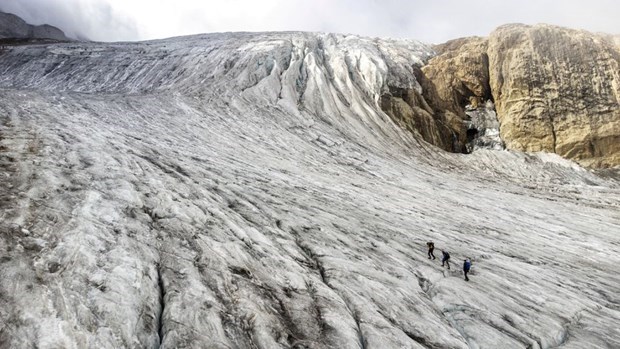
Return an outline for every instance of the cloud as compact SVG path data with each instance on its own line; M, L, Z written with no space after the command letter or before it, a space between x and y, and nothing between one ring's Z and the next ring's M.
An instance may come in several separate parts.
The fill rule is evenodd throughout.
M580 0L567 0L560 2L549 0L470 0L466 1L448 0L311 0L133 0L1 0L0 9L14 13L35 24L47 23L58 26L70 35L81 35L103 41L149 39L208 32L239 31L286 31L293 30L350 33L368 36L411 38L433 43L437 43L462 36L487 35L499 25L517 22L529 24L546 23L609 33L620 33L620 23L614 14L620 13L620 3L613 0L591 0L586 3Z
M473 35L486 36L495 28L506 23L520 23L531 24L544 23L597 32L605 32L615 34L620 34L620 24L615 15L620 12L620 2L609 0L591 0L586 2L578 0L565 0L561 2L553 0L522 0L516 1L470 0L468 1L436 1L420 7L411 23L411 33L430 41L438 42L461 36L469 36Z

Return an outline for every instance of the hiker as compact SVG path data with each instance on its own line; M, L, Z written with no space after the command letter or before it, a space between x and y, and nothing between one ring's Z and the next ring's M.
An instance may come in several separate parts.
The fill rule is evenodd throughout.
M432 242L427 242L428 250L428 257L430 260L432 256L432 259L436 259L433 252L434 250L434 243Z
M471 266L471 262L469 258L468 258L464 260L463 269L464 274L465 278L465 281L469 281L468 274L470 270Z
M447 269L450 269L449 261L450 257L449 253L446 251L442 250L442 267L444 266L444 262L447 266Z

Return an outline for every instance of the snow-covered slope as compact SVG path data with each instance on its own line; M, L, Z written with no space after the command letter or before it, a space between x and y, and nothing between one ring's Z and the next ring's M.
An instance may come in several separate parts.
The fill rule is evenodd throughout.
M433 53L427 46L411 41L394 41L325 34L292 33L204 35L140 43L99 44L91 43L12 47L0 55L0 208L0 348L17 348L573 348L620 348L620 277L616 269L620 260L620 190L617 182L601 178L554 155L481 150L469 155L445 153L401 130L380 109L377 102L387 85L419 89L411 66L421 64ZM452 270L425 256L427 240L452 254ZM464 281L460 269L465 256L474 261L470 282Z

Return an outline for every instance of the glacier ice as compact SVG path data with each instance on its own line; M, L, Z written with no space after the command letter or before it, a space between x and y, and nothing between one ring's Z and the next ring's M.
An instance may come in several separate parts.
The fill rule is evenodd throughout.
M431 47L414 41L360 38L355 36L290 32L212 34L137 43L79 43L15 46L0 55L0 208L0 348L538 348L620 348L620 273L620 190L617 180L602 178L554 155L482 150L468 155L445 153L399 129L376 104L386 85L420 89L411 69L433 55ZM428 240L450 251L455 266L449 271L425 256ZM468 283L464 281L459 267L466 256L474 262Z

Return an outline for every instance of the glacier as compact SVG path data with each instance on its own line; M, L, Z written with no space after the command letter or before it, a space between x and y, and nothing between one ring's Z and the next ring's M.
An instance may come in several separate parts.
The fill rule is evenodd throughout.
M412 68L424 64L434 53L430 46L411 40L370 39L351 35L288 32L284 33L218 33L134 43L70 43L10 46L0 53L0 220L0 348L613 348L620 348L620 185L616 178L602 177L554 154L479 149L468 155L444 152L398 127L378 106L379 97L390 86L421 90ZM425 255L427 240L453 255L450 271ZM461 269L464 258L473 260L469 283L464 280Z

